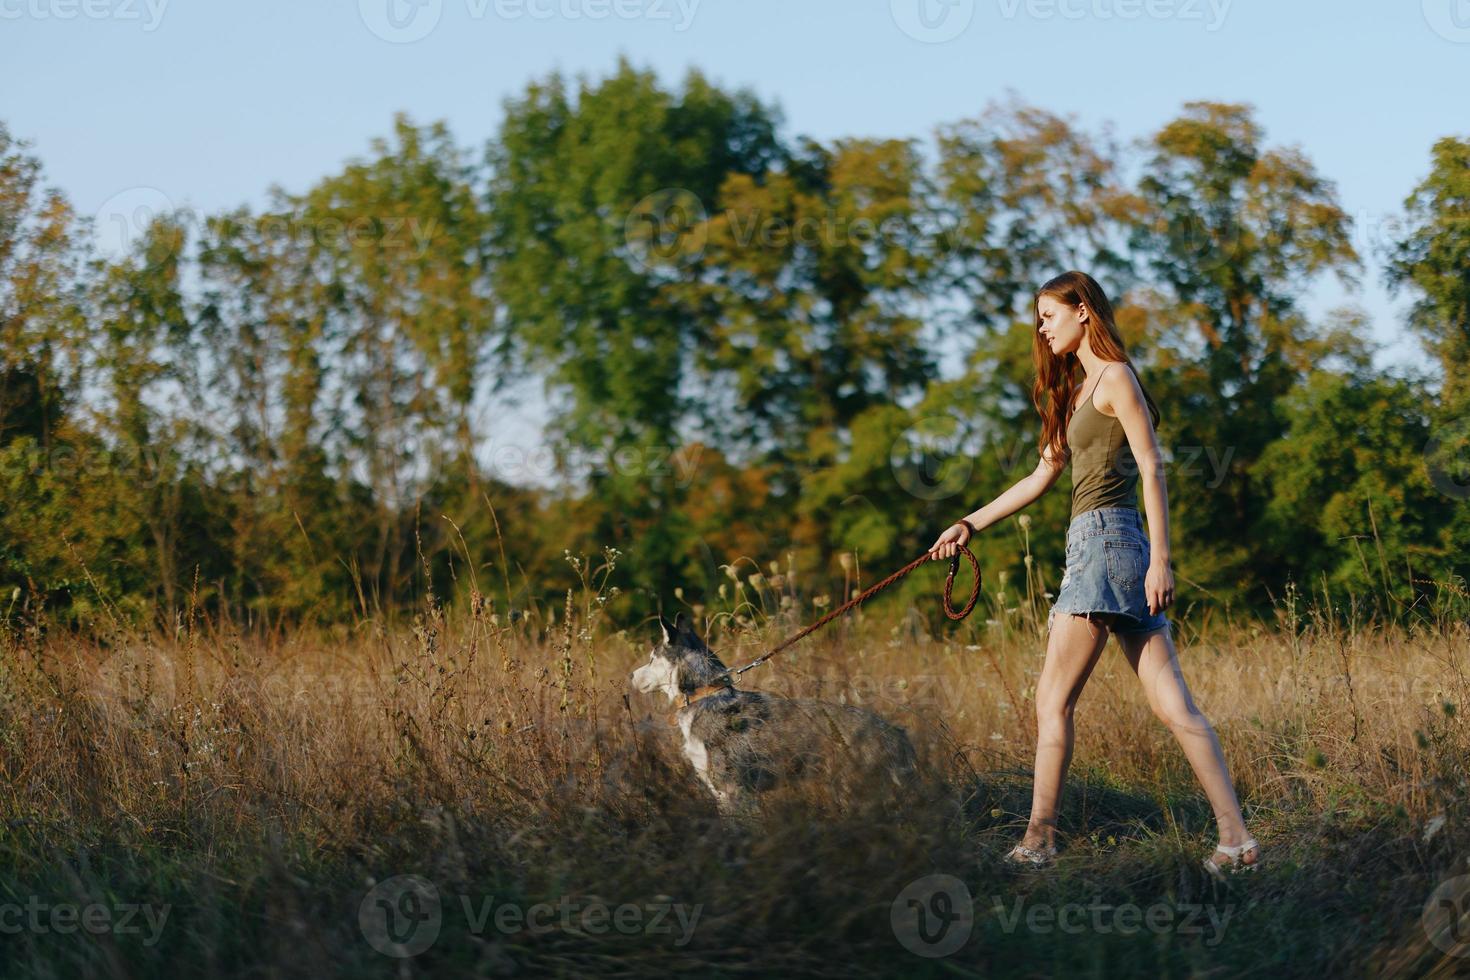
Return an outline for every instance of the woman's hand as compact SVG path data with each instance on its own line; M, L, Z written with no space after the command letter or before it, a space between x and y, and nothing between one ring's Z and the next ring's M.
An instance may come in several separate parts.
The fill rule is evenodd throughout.
M1171 562L1160 563L1151 561L1145 580L1145 589L1151 615L1171 605L1175 597L1175 582Z
M958 552L959 547L968 544L972 536L970 525L963 521L958 522L943 532L929 550L929 554L932 560L942 560L954 557Z

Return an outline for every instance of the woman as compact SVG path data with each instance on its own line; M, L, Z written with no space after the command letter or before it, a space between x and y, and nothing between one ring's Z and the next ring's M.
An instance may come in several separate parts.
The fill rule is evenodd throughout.
M1111 305L1095 279L1073 270L1046 282L1036 295L1033 358L1038 373L1032 398L1042 418L1041 459L1035 471L940 535L929 551L935 561L950 558L977 533L1027 506L1052 487L1067 464L1072 466L1074 487L1063 578L1049 617L1047 653L1035 692L1038 731L1032 808L1026 834L1007 858L1042 866L1053 860L1060 790L1074 744L1074 708L1111 631L1143 686L1150 707L1175 735L1214 808L1220 843L1203 865L1219 879L1226 870L1255 870L1261 848L1247 832L1216 734L1194 703L1180 669L1165 608L1174 601L1165 477L1155 431L1159 411L1136 377L1117 330ZM1136 486L1142 474L1148 534L1137 508ZM1085 377L1074 382L1078 364Z

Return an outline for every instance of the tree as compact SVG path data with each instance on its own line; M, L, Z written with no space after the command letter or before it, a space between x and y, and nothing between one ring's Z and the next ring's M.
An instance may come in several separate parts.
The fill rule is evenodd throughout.
M1445 405L1462 408L1470 402L1470 292L1470 141L1446 136L1433 146L1431 172L1406 199L1407 227L1403 236L1389 246L1387 280L1391 287L1412 289L1417 295L1409 321L1422 337L1427 351L1439 361L1444 381L1441 398Z
M505 123L487 151L492 171L488 199L493 221L493 284L520 367L541 373L555 408L550 432L564 475L586 467L589 493L602 503L598 517L580 528L579 543L617 546L629 554L630 572L638 586L666 593L679 561L680 535L670 529L668 509L675 487L650 464L679 446L701 395L689 374L698 333L686 311L668 298L667 286L687 274L665 239L683 234L730 174L761 174L779 154L775 114L747 92L726 94L692 71L678 93L664 92L651 74L635 71L624 60L613 75L596 84L583 80L573 97L559 74L530 86L522 97L507 101Z
M172 214L155 216L128 254L99 262L94 274L95 364L109 402L98 414L98 430L110 436L114 473L132 484L120 496L137 508L137 523L147 529L155 576L149 576L163 598L163 610L171 617L178 608L177 594L181 585L180 550L182 538L183 470L189 447L182 445L193 425L186 409L198 389L193 367L195 339L194 324L182 293L181 276L187 241L182 221ZM158 400L173 404L171 413L155 407Z
M670 290L700 329L699 367L711 388L724 394L708 406L718 411L703 420L707 429L741 453L766 452L771 460L803 472L832 463L857 417L871 407L917 396L936 371L923 339L923 324L909 304L931 275L933 264L925 254L926 179L916 148L903 141L842 141L830 149L808 142L784 172L731 176L720 190L718 211L700 232L705 245L698 277Z
M1470 140L1446 137L1433 146L1431 171L1406 200L1407 227L1402 237L1389 246L1387 278L1391 287L1410 291L1416 296L1409 323L1419 333L1428 352L1438 361L1442 380L1433 412L1433 426L1423 446L1423 463L1436 489L1448 500L1458 502L1442 531L1442 543L1449 555L1470 555L1470 509L1463 505L1470 493L1470 451L1470 315ZM1470 566L1463 559L1456 565L1458 575L1470 578Z
M1316 358L1336 353L1352 360L1361 344L1350 330L1312 327L1300 310L1299 295L1316 276L1331 271L1350 284L1359 261L1349 239L1349 219L1338 204L1334 188L1297 148L1264 148L1262 132L1247 106L1193 101L1148 141L1150 154L1136 188L1146 207L1132 242L1157 287L1153 301L1165 310L1152 326L1166 366L1150 375L1151 390L1164 408L1165 450L1226 460L1224 476L1171 481L1171 519L1181 541L1179 565L1187 577L1209 582L1218 595L1264 602L1285 569L1274 541L1242 530L1257 528L1268 496L1252 474L1254 464L1287 425L1281 399L1302 380Z
M85 247L79 224L69 203L58 190L41 187L41 162L27 152L29 144L14 139L5 125L0 122L0 445L21 432L32 436L43 449L49 447L81 372L85 333Z
M1431 409L1421 399L1422 379L1316 370L1282 400L1286 431L1264 451L1253 470L1270 492L1259 531L1286 560L1291 576L1305 590L1317 590L1324 579L1337 601L1350 592L1379 600L1378 613L1393 615L1430 593L1427 584L1450 573L1457 558L1440 541L1441 529L1449 522L1455 502L1436 490L1423 466L1422 448L1430 429Z

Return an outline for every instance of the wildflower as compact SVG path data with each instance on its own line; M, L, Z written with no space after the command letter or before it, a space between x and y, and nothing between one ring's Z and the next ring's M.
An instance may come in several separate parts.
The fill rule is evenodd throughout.
M732 565L721 566L730 580L739 583L739 577L737 569Z
M1029 571L1033 566L1034 559L1032 555L1028 554L1024 556L1024 564Z
M829 595L823 594L813 598L813 605L819 609L823 609L830 605L831 600Z
M680 600L683 600L684 594L682 587L675 587L674 592L675 597Z
M773 560L769 562L769 569L772 576L776 576L779 575L780 569L780 564L778 560Z
M1022 530L1029 530L1032 522L1030 515L1019 515L1018 522Z
M839 557L839 562L845 573L851 574L855 567L855 557L853 553L849 552L842 552Z
M765 581L764 576L759 572L755 572L750 576L749 583L751 586L758 589Z

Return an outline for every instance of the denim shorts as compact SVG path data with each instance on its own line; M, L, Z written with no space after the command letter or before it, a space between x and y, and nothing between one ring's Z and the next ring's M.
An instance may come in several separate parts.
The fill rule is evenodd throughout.
M1048 629L1052 628L1056 614L1108 613L1116 616L1114 633L1142 635L1172 624L1162 609L1150 615L1143 581L1150 563L1150 546L1141 514L1133 508L1105 507L1082 512L1073 518L1067 530L1065 571L1048 620Z

